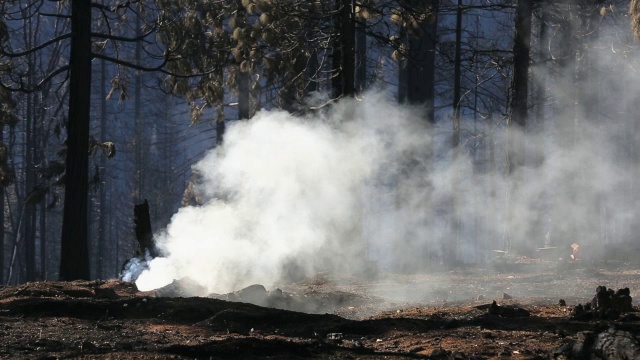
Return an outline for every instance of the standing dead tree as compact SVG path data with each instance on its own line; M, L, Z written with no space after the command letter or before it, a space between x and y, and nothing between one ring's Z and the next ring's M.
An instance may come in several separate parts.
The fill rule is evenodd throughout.
M158 256L158 252L156 248L152 233L150 216L149 211L149 206L146 198L143 203L135 205L134 210L135 233L139 246L136 252L136 256L143 258L148 251L150 257L154 258Z

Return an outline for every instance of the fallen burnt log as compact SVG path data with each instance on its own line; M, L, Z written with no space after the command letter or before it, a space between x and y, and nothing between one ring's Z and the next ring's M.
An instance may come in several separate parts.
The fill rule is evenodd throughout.
M593 332L584 332L578 333L577 340L565 344L554 352L554 359L596 359L617 360L640 359L640 343L636 337L631 332L616 329L612 327L605 331L599 333Z
M493 301L491 305L490 304L487 310L489 315L493 315L502 317L506 318L529 317L531 313L527 310L516 306L502 306L498 305L496 301Z

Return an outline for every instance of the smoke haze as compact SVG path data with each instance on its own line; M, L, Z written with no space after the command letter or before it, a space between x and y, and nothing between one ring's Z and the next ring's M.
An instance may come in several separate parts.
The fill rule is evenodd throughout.
M357 273L373 263L380 269L395 271L425 269L440 265L448 242L460 239L456 255L463 263L481 262L490 259L493 249L518 250L550 245L567 248L574 241L593 249L607 241L602 209L617 209L608 213L607 224L615 224L636 213L635 203L620 199L620 187L636 168L616 155L617 147L610 144L611 133L599 127L583 125L588 141L572 143L550 140L548 134L527 134L526 149L528 166L516 170L513 181L503 174L503 150L495 154L499 166L493 171L477 168L466 149L455 163L451 162L448 128L428 127L415 108L395 105L381 94L369 94L363 101L344 101L325 113L300 118L281 111L262 111L249 121L237 121L228 128L223 145L210 152L196 167L202 178L203 206L181 208L166 229L155 237L164 256L151 261L136 283L142 291L157 288L187 276L211 292L224 293L255 283L270 286L277 282L328 270ZM452 231L451 204L454 200L461 226ZM495 133L496 149L504 148L504 138Z

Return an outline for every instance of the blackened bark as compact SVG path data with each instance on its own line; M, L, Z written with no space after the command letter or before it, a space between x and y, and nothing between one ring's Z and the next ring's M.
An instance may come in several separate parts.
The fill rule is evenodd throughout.
M352 97L355 93L355 26L354 17L353 0L338 0L339 11L339 15L336 22L336 28L337 32L333 52L333 62L335 74L333 80L333 94L334 98L345 97Z
M147 251L152 258L158 257L158 253L153 239L148 201L145 198L144 203L138 204L134 206L134 218L136 238L139 244L136 256L140 257L144 257Z
M34 107L35 96L32 94L27 94L27 109L25 141L26 142L25 153L25 165L24 169L25 173L24 194L25 194L24 217L22 233L25 261L25 281L35 281L35 233L34 229L35 217L35 204L29 199L29 195L34 186L34 175L33 148L35 145L33 141Z
M250 83L251 79L249 66L243 67L241 61L238 65L237 81L238 83L238 119L244 120L249 119L251 115L250 112L250 90L251 88ZM242 2L237 0L238 8L237 18L241 18L246 16ZM248 62L248 59L246 46L243 46L242 51L242 58Z
M5 228L4 224L5 218L5 198L4 194L5 190L4 181L0 181L0 284L5 284L4 277L4 257L5 253L4 249L5 245ZM2 169L2 173L3 177L6 176L5 166L6 162L7 153L8 149L4 143L3 126L0 126L0 169Z
M216 122L216 146L221 146L223 142L224 136L225 130L226 132L226 127L225 123L224 118L221 121L219 118Z
M97 279L104 279L104 258L106 255L105 242L107 208L106 199L106 191L104 181L106 165L106 157L102 156L100 160L100 172L101 180L99 196L99 222L96 267L96 271L95 275ZM107 95L106 88L107 84L106 61L101 59L100 68L100 95L101 99L100 128L100 140L104 142L106 138L106 122L107 112L106 99Z
M516 192L518 188L524 181L517 169L524 166L525 152L524 136L528 115L528 79L530 56L531 24L532 16L532 0L518 0L516 11L514 47L512 94L511 113L507 121L507 172L510 176L507 190L506 211L506 222L505 251L514 250L520 254L531 255L535 247L535 242L528 238L528 234L523 234L521 229L515 229L516 225L511 210L512 194Z
M60 280L66 281L80 279L90 279L90 273L88 247L88 216L87 212L88 186L88 159L91 77L91 2L83 0L72 0L70 67L69 94L69 111L67 127L67 142L65 188L65 194L61 240Z
M515 35L514 44L513 75L511 115L508 121L510 133L510 139L508 151L508 171L511 175L517 167L524 165L524 145L522 139L515 139L514 136L517 131L524 131L527 123L528 113L528 79L530 56L531 26L532 14L532 0L519 0L516 8ZM515 128L514 129L514 125L519 125Z
M407 75L406 73L408 89L406 96L410 104L419 104L425 107L425 114L426 120L433 124L434 120L434 100L435 78L435 53L437 33L437 18L438 0L429 0L427 5L431 10L431 16L421 22L419 36L413 35L409 35L408 44ZM418 3L416 6L426 6Z
M238 70L238 119L250 119L250 75L248 71L243 72L242 70Z
M319 64L318 61L318 56L317 51L313 50L310 55L310 57L305 76L306 82L305 94L309 94L310 92L314 92L318 90L318 76L317 78Z
M224 87L221 91L222 93L217 101L216 106L216 146L221 146L223 142L224 136L226 129L224 109ZM215 75L218 83L221 84L224 82L224 71L223 67L219 67L216 71Z
M366 20L363 19L361 24L357 27L356 32L356 55L355 62L356 60L355 69L355 88L358 93L362 93L366 89L367 85L367 47Z
M460 219L458 207L459 202L458 193L458 172L457 163L460 156L460 145L461 79L461 73L462 33L462 0L458 0L457 4L456 19L454 73L453 104L453 113L452 135L451 142L453 158L453 171L451 183L452 188L451 207L451 237L446 249L446 254L449 266L457 266L459 245L460 241Z
M46 204L45 200L40 203L40 209L39 211L40 215L39 219L40 241L40 273L39 280L47 280L47 266L46 268L47 260L46 229L47 221Z

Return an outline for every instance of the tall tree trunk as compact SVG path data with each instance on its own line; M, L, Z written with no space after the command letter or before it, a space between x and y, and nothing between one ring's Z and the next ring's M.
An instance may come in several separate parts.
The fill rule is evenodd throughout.
M545 114L545 108L547 81L547 73L548 69L547 64L551 57L549 46L550 33L548 23L550 16L550 4L549 0L542 0L539 5L540 18L539 19L538 50L538 68L535 72L535 91L532 96L535 102L535 118L529 121L527 132L535 137L542 136L544 130ZM537 246L547 247L550 246L550 234L545 232L544 214L548 212L548 207L549 189L544 189L542 194L536 207L536 218L532 219L533 223L531 230L531 238ZM534 166L541 166L544 162L544 154L540 151L536 151L536 158L532 160ZM540 175L546 177L549 175L544 173Z
M88 248L88 224L87 209L88 187L88 159L91 80L91 5L89 1L79 0L72 0L70 66L69 95L69 111L67 127L67 140L65 190L61 243L60 280L90 279L90 270Z
M416 10L422 11L430 9L430 16L420 22L420 27L416 33L410 33L408 37L407 80L407 98L410 104L421 105L424 107L424 115L427 121L431 123L435 122L434 113L435 69L436 38L437 40L437 22L438 0L419 1L413 0Z
M506 218L507 233L505 235L505 250L509 251L515 245L520 253L529 254L533 250L532 242L527 240L527 235L522 233L521 229L515 229L511 203L513 195L524 180L521 176L521 172L516 171L524 165L525 153L524 134L526 127L528 115L528 79L530 56L531 26L532 20L532 0L518 0L516 11L514 49L511 113L507 121L507 172L509 176L507 187ZM516 233L522 234L516 238Z
M346 97L352 97L355 93L355 28L353 0L337 0L337 4L339 8L338 17L336 20L336 32L333 53L333 62L335 74L333 80L333 98Z
M34 137L34 128L36 113L36 96L33 92L26 95L26 111L25 148L25 156L23 161L23 165L25 180L24 184L25 204L25 218L23 222L22 234L25 260L25 281L35 281L35 226L35 206L33 202L29 201L29 194L33 190L35 180L34 175L34 156L33 151L35 146ZM32 16L26 19L25 43L29 49L32 45L34 40ZM29 74L28 84L33 87L35 73L36 61L34 53L27 56L27 63Z
M142 113L142 72L136 70L134 90L134 111L136 142L136 168L137 202L142 202L145 197L144 190L145 177L144 174L144 156L145 152L144 145L145 132ZM138 41L135 48L135 61L138 65L142 63L142 43ZM136 33L139 37L141 33L141 21L140 16L136 16Z
M540 3L540 25L539 34L538 53L540 68L537 72L536 80L537 85L534 97L536 102L535 129L536 134L542 133L544 126L545 110L544 103L546 95L546 85L547 63L550 59L551 56L549 52L549 37L550 35L548 23L550 14L550 5L548 0L542 0Z
M4 272L5 261L4 263L5 251L5 186L0 185L0 284L5 284L4 276L5 270ZM4 126L0 126L0 156L3 157L0 161L5 165L7 160L8 154L8 149L4 143Z
M421 107L421 116L432 126L434 122L434 90L435 68L435 49L437 29L437 18L438 0L423 1L413 0L408 3L414 12L429 10L431 15L421 21L418 29L413 28L409 29L401 28L399 36L406 53L399 53L398 62L399 71L398 86L398 101ZM428 170L429 162L420 162L415 159L433 156L433 149L417 149L417 154L399 160L405 161L399 165L401 169L398 181L400 185L396 194L396 205L401 206L413 195L403 189L402 180L407 179L421 179ZM428 267L435 251L429 245L426 238L424 242L416 244L418 248L410 251L420 251L424 253L423 257L425 261L422 265ZM435 219L432 209L427 207L422 216L424 226Z
M363 18L356 30L356 37L355 78L355 90L359 93L363 93L367 86L367 33L366 35L367 26L366 19Z
M47 222L46 201L42 201L40 204L39 214L40 213L39 221L40 239L40 255L41 253L40 262L40 272L41 272L39 280L45 281L48 278L47 273L47 248L46 243L47 239L46 232Z
M34 187L35 178L34 177L34 156L33 152L35 145L34 141L35 105L35 94L27 94L27 109L25 139L25 154L24 163L25 181L24 185L25 203L24 205L25 209L22 233L25 261L25 281L35 281L35 204L30 198L30 194Z
M598 108L599 104L597 92L599 82L598 76L599 72L594 70L594 56L592 48L588 45L589 41L598 37L598 21L600 6L596 4L587 4L581 3L576 6L577 10L578 31L580 35L576 53L576 67L575 86L576 92L574 126L574 131L577 143L581 144L592 140L590 132L585 131L590 124L600 125L599 116L600 112ZM573 241L583 242L588 246L597 246L599 234L602 232L599 220L602 200L601 194L596 193L593 200L583 203L584 214L575 225L575 237ZM582 187L586 187L588 174L586 169L581 168L577 181L581 182ZM631 189L630 196L638 199L637 191ZM576 199L582 202L585 198L580 194L576 194ZM636 225L632 225L632 235L640 228ZM630 133L634 134L638 133L635 125ZM631 141L635 146L635 140ZM596 157L601 155L597 152ZM635 186L634 180L631 185Z
M447 244L446 255L451 266L456 266L458 262L458 255L460 243L460 231L461 223L458 206L459 200L459 193L458 165L460 154L460 127L461 105L461 70L462 62L461 58L462 48L462 0L458 0L456 12L456 22L454 68L453 107L453 116L451 145L452 147L452 159L453 169L451 183L452 190L451 201L451 238Z
M238 119L242 119L245 120L250 118L250 75L249 71L243 71L239 69L238 72Z
M305 84L306 82L305 94L309 94L309 93L318 91L318 73L319 69L318 54L316 50L311 51L309 62L307 67L305 77L306 79Z
M105 182L104 182L106 170L106 157L101 155L100 162L100 173L101 181L99 193L99 208L98 241L97 248L96 271L95 275L97 279L104 279L104 259L106 255L105 243L107 208ZM103 142L106 140L107 108L107 103L106 99L107 95L106 90L107 82L106 61L102 60L100 64L100 96L101 100L100 129L100 141Z
M238 102L238 119L245 120L251 118L251 107L250 103L251 95L251 81L250 66L245 66L243 69L242 62L237 62L237 70ZM238 12L235 17L247 17L241 0L236 0L237 2ZM241 50L242 56L241 60L249 61L247 52L248 52L246 45L243 45ZM246 20L242 22L246 24Z
M398 64L398 87L397 94L398 102L402 104L408 101L409 79L409 62L405 56L409 54L400 54L397 60ZM408 35L405 29L401 29L399 36L405 49L409 47Z
M215 106L216 116L215 120L216 126L216 146L220 146L223 142L224 136L226 129L224 107L224 87L222 87L221 94ZM216 76L218 85L224 83L224 67L220 67L216 69L215 77Z

